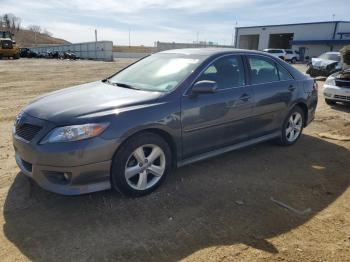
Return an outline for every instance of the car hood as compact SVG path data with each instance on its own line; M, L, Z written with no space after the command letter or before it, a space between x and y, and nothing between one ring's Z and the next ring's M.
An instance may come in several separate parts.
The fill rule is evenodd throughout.
M318 58L312 58L312 63L313 67L324 68L326 68L328 65L338 63L338 62L333 60L329 60Z
M120 87L98 81L68 88L57 91L41 96L30 103L24 110L24 112L34 117L35 117L57 123L64 122L71 122L75 119L90 115L102 115L96 113L102 113L106 111L134 106L142 105L159 98L162 93L137 90Z

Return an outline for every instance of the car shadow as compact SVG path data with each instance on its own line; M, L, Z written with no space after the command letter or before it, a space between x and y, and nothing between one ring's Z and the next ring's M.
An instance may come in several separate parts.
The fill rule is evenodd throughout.
M337 104L331 106L332 109L343 112L350 113L350 103L341 103L340 102L336 103Z
M25 256L34 261L80 261L84 260L145 261L174 261L185 258L197 251L210 247L227 245L244 244L271 253L279 253L279 247L272 244L268 239L287 232L303 224L336 200L349 187L350 151L344 147L310 136L304 135L297 144L291 147L279 147L268 142L233 152L181 168L175 171L158 191L148 196L134 199L125 198L111 191L73 197L61 196L44 191L22 174L18 174L8 194L4 208L5 223L4 228L5 235ZM306 210L303 215L275 204L271 198L284 203L301 211Z

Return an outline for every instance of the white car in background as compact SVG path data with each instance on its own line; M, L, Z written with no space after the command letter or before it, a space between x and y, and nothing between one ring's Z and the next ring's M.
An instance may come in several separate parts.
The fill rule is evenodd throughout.
M329 105L335 105L337 101L338 102L341 102L350 103L350 69L346 69L348 70L341 71L333 74L329 76L325 82L324 87L323 93L325 98L325 102Z
M292 50L288 49L264 49L263 51L268 53L275 57L279 58L283 60L288 61L292 63L296 63L299 59L299 55L297 51Z

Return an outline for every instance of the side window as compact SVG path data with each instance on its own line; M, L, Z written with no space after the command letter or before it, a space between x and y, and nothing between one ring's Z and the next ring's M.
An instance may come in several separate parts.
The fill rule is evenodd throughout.
M278 67L279 77L281 81L291 80L293 79L289 72L284 68L280 65L278 63Z
M237 88L245 85L244 71L244 67L240 56L232 56L226 57L221 58L216 61L206 69L198 79L197 81L208 80L217 82L219 90L231 88Z
M250 67L250 73L252 84L259 84L272 82L277 81L279 81L278 70L277 70L275 62L267 58L251 56L248 59Z

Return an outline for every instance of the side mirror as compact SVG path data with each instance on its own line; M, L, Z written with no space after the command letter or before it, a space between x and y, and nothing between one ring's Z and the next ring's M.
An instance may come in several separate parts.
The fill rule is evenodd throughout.
M218 87L216 82L215 81L203 80L201 81L199 81L194 84L191 91L193 95L194 94L204 94L215 93Z

